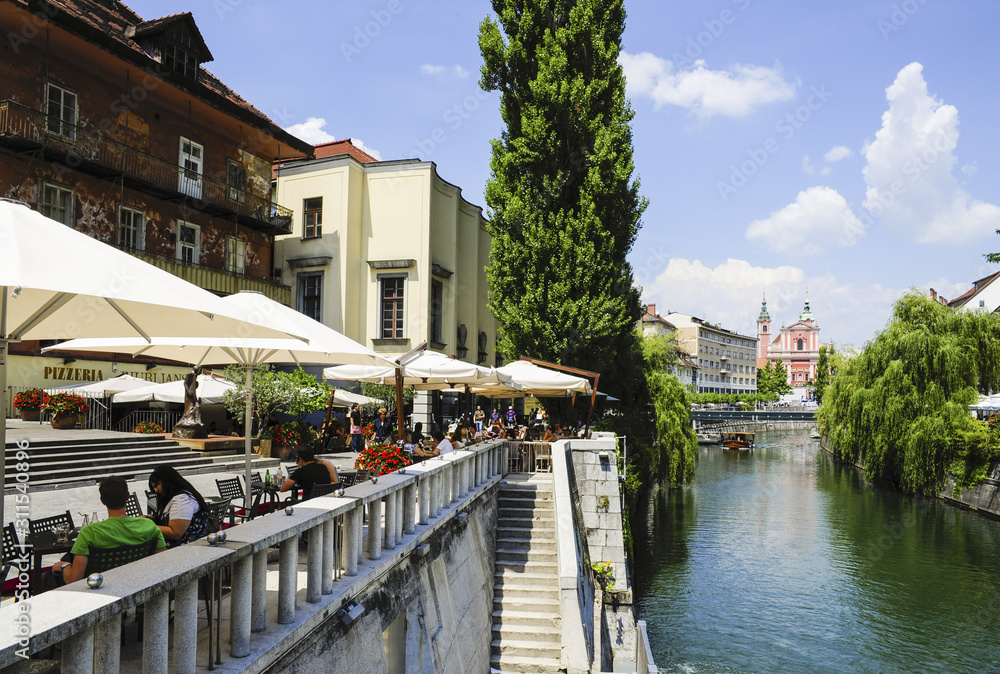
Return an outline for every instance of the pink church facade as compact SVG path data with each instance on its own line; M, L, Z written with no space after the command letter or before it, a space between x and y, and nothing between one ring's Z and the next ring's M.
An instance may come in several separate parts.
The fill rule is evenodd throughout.
M820 329L813 316L807 299L796 322L787 326L783 326L775 334L767 308L766 299L762 303L761 311L757 321L758 337L758 368L764 368L768 362L775 363L780 359L788 374L788 383L792 386L804 386L815 380L820 347L824 345L820 342Z

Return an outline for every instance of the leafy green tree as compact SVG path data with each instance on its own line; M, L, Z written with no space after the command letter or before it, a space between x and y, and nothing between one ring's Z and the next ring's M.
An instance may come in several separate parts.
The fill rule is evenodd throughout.
M757 370L757 389L758 393L768 395L779 395L786 394L791 392L791 388L787 381L788 374L786 369L783 364L781 358L774 362L768 362L764 368Z
M832 343L829 349L824 345L820 346L817 364L816 376L814 384L814 395L817 403L821 403L825 389L829 382L831 376L830 365L830 356L834 350Z
M670 364L676 361L676 349L666 336L658 335L643 338L642 343L646 381L650 400L653 404L655 424L655 436L653 445L648 452L648 467L651 473L665 479L672 484L679 484L693 480L697 451L697 436L691 427L690 404L686 391L677 378L668 372Z
M618 59L625 16L623 0L492 0L497 19L487 18L480 26L479 43L484 62L480 84L485 91L498 91L505 130L492 143L491 176L486 188L486 200L491 212L488 228L493 238L487 271L491 289L489 307L503 329L498 348L508 358L529 356L605 373L634 351L634 325L640 314L639 298L626 257L634 242L647 201L639 196L639 180L633 180L632 111L625 97L625 79Z
M362 405L363 410L367 416L373 416L380 407L386 408L394 426L396 425L396 389L393 385L362 382L362 394L376 399L380 402ZM413 387L404 387L403 392L404 409L412 404L414 393Z
M286 379L291 387L291 394L290 399L283 411L295 417L298 422L302 422L305 416L314 412L325 410L329 403L329 399L333 390L328 384L319 381L312 375L299 367L294 371L290 373L280 372L276 373L279 378Z
M955 475L960 486L974 485L984 478L987 464L1000 456L996 436L969 415L968 407L981 394L1000 390L1000 319L995 314L955 311L916 293L907 294L896 303L890 323L861 353L841 366L824 392L824 402L818 413L820 427L837 458L864 466L868 479L885 478L899 485L906 493L938 493L948 473Z
M331 389L327 384L318 382L314 376L299 368L290 373L275 370L269 365L265 364L254 369L252 379L252 419L256 434L266 426L271 413L281 412L296 417L297 426L302 426L302 419L310 413L326 409ZM226 392L223 397L223 404L239 423L243 423L246 397L246 372L241 366L231 365L224 372L224 376L235 384L235 389Z

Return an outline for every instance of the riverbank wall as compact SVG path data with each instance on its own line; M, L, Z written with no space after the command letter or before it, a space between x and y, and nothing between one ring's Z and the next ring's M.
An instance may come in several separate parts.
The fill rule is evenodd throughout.
M733 421L709 426L703 425L697 430L711 432L756 432L802 430L809 430L817 426L815 419L811 419L807 421Z
M956 491L957 483L953 475L947 475L945 484L938 497L948 504L977 512L991 518L1000 520L1000 462L994 462L990 467L987 478L980 484L973 488ZM833 456L833 452L828 444L825 436L821 441L821 448ZM863 471L865 467L858 462L855 466Z

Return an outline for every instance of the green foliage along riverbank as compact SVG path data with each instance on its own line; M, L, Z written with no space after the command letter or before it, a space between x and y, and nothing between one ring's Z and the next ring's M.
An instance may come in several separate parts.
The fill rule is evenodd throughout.
M820 426L837 458L865 466L867 478L888 478L907 493L937 494L948 472L954 473L961 488L981 483L989 462L1000 457L1000 443L986 423L974 420L967 408L982 394L1000 390L1000 319L995 314L956 311L913 292L897 301L891 321L881 333L838 371L827 388L818 415Z

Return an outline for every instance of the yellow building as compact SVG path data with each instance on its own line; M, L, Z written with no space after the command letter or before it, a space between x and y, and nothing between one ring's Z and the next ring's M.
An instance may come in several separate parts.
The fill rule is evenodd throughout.
M481 208L464 199L460 188L440 178L433 162L415 160L377 161L344 140L316 147L316 158L286 162L275 169L277 201L293 211L292 233L276 240L276 262L282 282L292 286L295 308L383 354L403 353L427 340L430 349L470 362L492 365L496 359L497 323L488 309L487 265L491 240Z

